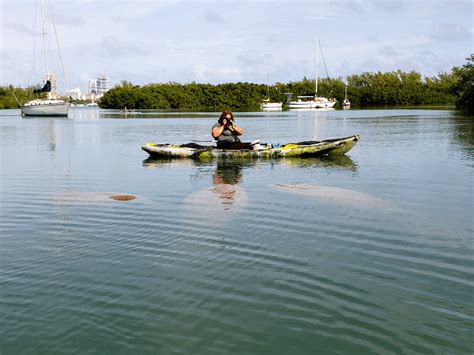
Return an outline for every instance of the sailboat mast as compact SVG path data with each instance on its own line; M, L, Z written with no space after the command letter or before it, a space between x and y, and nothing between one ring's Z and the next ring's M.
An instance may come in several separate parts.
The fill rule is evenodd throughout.
M46 43L47 41L46 25L45 20L44 4L44 0L41 0L41 4L42 24L43 44L43 49L45 58L45 62L47 79L48 81L50 77L48 62L47 49Z
M267 99L270 99L269 94L269 73L267 76Z
M319 38L317 35L316 40L316 69L315 88L315 97L317 97L318 90L318 86L319 68Z

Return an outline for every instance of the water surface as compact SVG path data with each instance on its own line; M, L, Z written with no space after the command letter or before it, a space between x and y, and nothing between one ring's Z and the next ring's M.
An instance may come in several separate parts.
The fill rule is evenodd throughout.
M20 118L18 110L0 110L0 320L0 354L98 353L283 354L473 353L473 187L474 147L473 118L451 110L372 110L236 113L237 123L245 129L245 140L279 143L331 138L360 134L362 139L347 156L338 158L195 162L188 160L160 161L149 159L139 146L146 142L178 143L210 141L210 129L218 113L171 113L146 111L129 114L93 108L72 109L69 118ZM138 198L127 202L110 200L113 194L132 194Z

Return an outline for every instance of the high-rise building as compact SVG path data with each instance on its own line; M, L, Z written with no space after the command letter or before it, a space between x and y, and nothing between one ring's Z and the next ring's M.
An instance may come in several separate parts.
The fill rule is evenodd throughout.
M89 82L89 94L94 94L100 96L102 95L110 89L110 83L109 76L105 75L101 75L99 78L95 79L90 79Z
M110 89L109 76L105 75L101 75L97 80L97 91L99 95L101 95L108 91Z
M96 94L98 93L97 88L97 80L95 79L89 79L88 90L89 94Z

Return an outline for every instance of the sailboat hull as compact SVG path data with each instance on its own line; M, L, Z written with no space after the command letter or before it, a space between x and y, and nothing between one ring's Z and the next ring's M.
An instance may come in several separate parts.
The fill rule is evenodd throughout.
M262 102L261 105L261 109L264 110L281 110L282 108L282 103L272 102Z
M327 108L333 108L336 102L334 101L293 101L288 104L289 109L308 109Z
M26 104L22 106L21 111L24 116L34 116L57 117L67 117L70 105L69 103L61 102L50 102L46 101L42 102L35 101L37 102L31 102Z

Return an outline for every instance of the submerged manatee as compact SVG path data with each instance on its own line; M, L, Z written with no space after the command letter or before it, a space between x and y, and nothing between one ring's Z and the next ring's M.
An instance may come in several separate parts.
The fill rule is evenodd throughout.
M183 211L187 217L193 219L198 218L207 219L211 219L215 221L227 220L247 205L247 201L248 199L246 191L237 185L229 184L220 184L209 188L203 189L191 194L185 199L184 204Z
M52 200L54 204L97 204L127 202L131 201L150 202L138 196L129 194L125 194L109 192L59 192L52 195Z
M364 208L377 208L389 210L399 209L392 202L373 196L369 194L355 191L339 187L318 185L314 184L309 185L305 184L275 184L274 186L286 192L301 195L326 201L331 203L357 206Z

